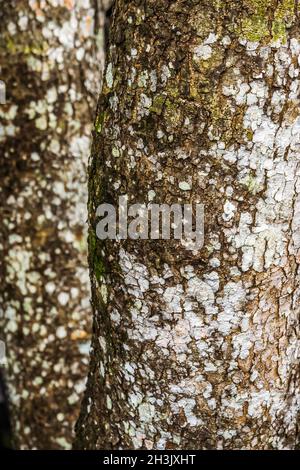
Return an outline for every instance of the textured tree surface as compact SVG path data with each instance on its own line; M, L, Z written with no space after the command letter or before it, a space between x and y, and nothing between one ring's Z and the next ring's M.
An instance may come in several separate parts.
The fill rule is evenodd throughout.
M15 436L15 445L23 449L39 448L43 449L70 448L73 436L73 427L78 415L81 396L85 385L84 381L87 371L90 324L89 286L84 225L86 221L86 167L94 109L100 85L100 70L103 59L101 40L103 21L100 2L89 0L53 0L49 1L21 0L7 2L0 0L1 54L1 78L6 84L6 105L0 105L1 187L1 304L3 310L0 317L1 339L5 339L7 352L6 378L10 400L12 425Z
M89 213L90 217L89 257L92 279L94 322L91 365L84 405L77 427L77 447L115 449L294 449L297 444L297 416L299 409L299 300L300 196L299 145L300 129L299 106L299 65L300 43L297 1L148 0L144 1L116 0L104 85L98 108L90 171ZM191 202L205 204L205 240L203 248L197 254L187 250L177 241L145 240L98 241L95 236L96 208L101 201L117 205L119 194L128 194L128 203L162 203Z

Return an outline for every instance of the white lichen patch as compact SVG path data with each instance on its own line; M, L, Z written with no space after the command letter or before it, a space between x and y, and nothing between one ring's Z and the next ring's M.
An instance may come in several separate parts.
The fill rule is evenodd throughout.
M109 88L112 88L114 79L113 76L113 70L112 63L109 63L107 67L106 72L105 79L106 77L106 83Z
M179 182L179 188L184 191L188 191L191 190L191 187L189 183L184 181L180 181L182 182Z

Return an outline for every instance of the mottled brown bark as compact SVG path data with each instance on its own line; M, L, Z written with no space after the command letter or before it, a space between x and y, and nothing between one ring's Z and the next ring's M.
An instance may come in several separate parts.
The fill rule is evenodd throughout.
M297 416L299 412L299 265L300 190L299 155L299 64L300 42L297 2L244 0L238 2L213 0L141 1L116 0L104 85L98 107L90 169L89 196L89 261L91 270L94 318L91 365L83 408L77 427L76 448L141 449L294 449L298 439ZM119 194L127 194L129 202L147 203L150 199L157 203L193 202L205 204L205 242L202 250L194 254L175 241L127 240L101 242L95 235L97 205L101 202L117 204Z
M6 104L0 105L1 201L1 256L1 313L0 318L1 338L6 344L7 362L4 370L9 393L12 425L15 446L22 449L57 449L70 448L73 437L73 429L78 413L87 371L90 325L89 280L86 257L86 168L89 146L92 118L100 86L101 65L103 61L103 29L104 19L100 1L53 1L20 0L7 2L0 0L0 29L0 78L6 83Z

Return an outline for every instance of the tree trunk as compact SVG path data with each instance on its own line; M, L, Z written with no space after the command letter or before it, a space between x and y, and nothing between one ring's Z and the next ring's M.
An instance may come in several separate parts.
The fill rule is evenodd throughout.
M52 2L25 0L7 2L1 0L1 78L6 86L6 104L0 105L1 185L1 300L3 312L0 322L3 331L0 338L6 342L7 363L5 372L9 393L15 445L23 449L53 449L70 448L73 437L73 427L79 412L79 406L87 372L90 325L89 285L84 225L86 221L86 169L90 138L92 116L100 83L99 77L103 56L101 41L104 19L99 0L76 1L70 0Z
M76 448L135 449L293 449L297 446L297 415L299 411L299 311L300 186L299 153L300 122L299 111L299 66L300 40L297 1L243 0L238 2L213 0L163 0L133 1L116 0L104 84L98 107L91 160L89 188L89 255L94 313L94 328L91 363L86 395L77 428ZM117 205L120 194L128 196L128 203L203 203L205 208L205 239L201 251L190 252L176 240L98 240L95 233L97 205L103 202Z

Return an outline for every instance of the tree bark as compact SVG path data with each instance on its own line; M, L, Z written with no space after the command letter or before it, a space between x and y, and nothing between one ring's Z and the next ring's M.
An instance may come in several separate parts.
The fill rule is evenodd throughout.
M299 438L297 419L299 412L299 309L300 187L299 154L300 121L299 110L299 60L300 46L298 1L242 0L238 2L213 0L161 0L133 1L116 0L104 84L97 111L89 178L89 256L94 314L94 328L88 385L77 429L76 449L295 449ZM95 233L97 205L104 202L116 205L120 194L128 195L128 203L203 203L205 207L205 239L203 248L195 253L187 250L176 240L98 240Z
M70 448L73 438L73 428L79 412L80 399L84 388L87 371L90 330L89 280L86 257L85 226L87 214L86 170L92 118L100 85L100 72L103 61L103 34L104 18L100 1L50 1L22 0L7 2L1 0L1 78L6 84L6 104L0 105L1 185L1 300L3 314L0 318L2 332L0 338L6 342L7 361L5 375L9 392L12 424L15 446L22 449L59 449Z

